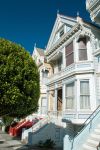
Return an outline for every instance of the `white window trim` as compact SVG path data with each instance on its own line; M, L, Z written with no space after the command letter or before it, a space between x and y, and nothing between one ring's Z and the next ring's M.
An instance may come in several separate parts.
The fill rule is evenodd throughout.
M80 79L79 82L79 107L80 111L91 111L91 100L90 98L90 107L89 105L90 108L86 109L81 109L80 106L80 85L81 81L89 81L89 97L91 98L90 91L90 79L86 79L88 78L84 79Z

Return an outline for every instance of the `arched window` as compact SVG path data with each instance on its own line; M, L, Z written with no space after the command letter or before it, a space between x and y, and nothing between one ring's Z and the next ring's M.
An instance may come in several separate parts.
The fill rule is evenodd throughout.
M78 41L78 45L79 53L79 59L80 61L85 60L87 60L87 38L85 37L80 37Z
M73 46L73 42L70 43L70 44L65 47L66 57L66 66L68 66L73 63L74 63L74 59Z

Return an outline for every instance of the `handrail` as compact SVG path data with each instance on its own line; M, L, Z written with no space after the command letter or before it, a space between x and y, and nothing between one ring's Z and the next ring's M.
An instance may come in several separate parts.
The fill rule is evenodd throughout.
M87 120L84 122L83 125L77 130L77 132L80 131L74 138L73 140L87 127L87 125L91 123L94 117L98 114L99 111L100 111L99 108L100 108L100 105L94 110L93 113L88 117ZM91 119L91 117L93 116L93 118ZM95 114L96 111L98 112ZM89 119L91 119L90 122ZM84 124L85 126L83 127ZM86 124L86 122L88 123ZM98 111L97 110L98 110ZM86 125L85 124L86 124Z
M32 127L32 131L35 131L43 126L47 123L48 123L49 119L47 116L46 118L44 118L38 122Z

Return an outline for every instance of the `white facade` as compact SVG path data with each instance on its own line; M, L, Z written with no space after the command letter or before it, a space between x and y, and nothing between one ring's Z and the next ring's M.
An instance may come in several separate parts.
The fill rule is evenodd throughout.
M83 125L84 121L89 117L100 104L100 32L99 28L92 24L88 23L84 21L79 17L75 18L68 17L58 14L52 31L47 46L45 55L41 56L38 50L38 48L34 48L33 56L32 56L35 60L38 66L40 74L40 85L41 93L39 101L39 108L38 112L41 114L45 114L47 113L51 123L55 126L49 130L49 124L46 129L44 129L40 132L31 136L31 140L35 142L35 145L37 142L37 138L38 140L42 137L48 138L48 134L52 140L57 140L58 131L58 127L61 127L61 134L59 131L59 138L58 142L62 147L63 139L66 133L69 137L74 135L81 124ZM48 69L48 75L45 81L43 74ZM47 62L45 62L45 57L46 55ZM53 131L53 137L50 135ZM66 140L65 142L65 150L66 148ZM56 131L57 128L57 133Z
M51 69L50 65L46 63L45 55L44 54L44 50L43 50L39 48L34 47L34 51L33 52L32 57L35 61L38 67L38 68L40 75L40 96L38 104L39 108L38 109L38 113L41 114L47 114L47 110L48 112L47 107L48 109L47 102L47 86L46 88L47 79L50 73L50 69Z
M97 102L99 105L100 101L100 91L99 93L100 89L100 59L99 61L100 55L100 32L96 31L95 30L96 36L94 36L94 48L95 50L93 51L94 59L95 68L96 76L96 94ZM86 0L86 8L90 14L90 17L92 21L99 25L98 29L99 28L100 31L100 0Z
M70 121L75 124L79 124L83 123L86 118L93 112L100 103L99 95L100 84L99 86L100 78L96 76L100 76L97 72L98 68L100 67L99 58L94 55L94 54L100 47L99 43L98 46L97 43L100 42L100 32L99 28L96 27L91 24L89 24L81 19L80 17L74 18L72 18L64 16L58 14L47 46L46 53L48 63L50 63L53 69L53 73L48 79L47 86L48 106L48 110L51 115L53 113L62 115L62 118L67 121Z

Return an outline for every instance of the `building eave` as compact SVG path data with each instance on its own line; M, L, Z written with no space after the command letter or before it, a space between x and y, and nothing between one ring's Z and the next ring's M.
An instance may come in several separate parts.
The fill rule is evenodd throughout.
M46 56L48 56L58 48L68 39L80 29L80 24L78 23L72 28L73 29L63 35L62 38L61 38L49 49L47 49L46 54Z

